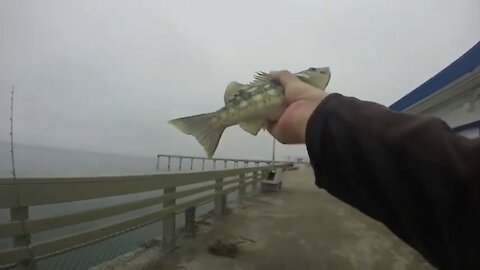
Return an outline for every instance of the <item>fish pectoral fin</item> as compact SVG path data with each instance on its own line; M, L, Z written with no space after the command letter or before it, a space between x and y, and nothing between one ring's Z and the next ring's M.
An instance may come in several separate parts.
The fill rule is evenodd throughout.
M239 124L242 129L249 133L256 136L262 127L265 127L265 121L262 119L259 120L255 120L246 122L242 122Z
M227 86L224 96L224 100L225 104L229 102L235 95L236 94L240 92L244 86L244 85L235 81L231 81Z

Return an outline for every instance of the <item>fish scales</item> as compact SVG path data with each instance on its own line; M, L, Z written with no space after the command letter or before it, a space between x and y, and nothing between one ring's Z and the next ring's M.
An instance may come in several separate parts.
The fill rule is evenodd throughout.
M248 120L255 120L259 115L263 115L267 116L267 120L276 120L274 119L268 119L268 113L271 109L272 106L277 106L280 104L285 104L285 99L283 94L284 90L283 87L277 86L271 86L269 83L264 85L260 85L253 87L248 90L237 93L224 107L217 111L221 115L221 119L225 118L225 122L219 122L217 118L214 115L212 123L216 122L228 126L236 125L241 120L245 121Z

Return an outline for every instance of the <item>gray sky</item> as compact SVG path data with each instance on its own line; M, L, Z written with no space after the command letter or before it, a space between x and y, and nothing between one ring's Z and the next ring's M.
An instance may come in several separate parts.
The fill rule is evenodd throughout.
M315 1L101 1L34 1L0 0L0 140L8 141L9 92L11 83L16 85L15 120L15 137L17 142L66 148L149 156L162 153L205 155L193 137L183 135L166 123L169 119L216 110L222 105L225 86L232 80L248 82L255 71L278 69L302 70L310 66L330 66L333 76L328 90L389 105L436 73L478 42L480 35L480 0L376 1L339 0ZM254 137L236 127L226 130L215 156L224 157L269 158L271 151L271 138L266 133ZM305 146L281 146L277 155L305 155Z

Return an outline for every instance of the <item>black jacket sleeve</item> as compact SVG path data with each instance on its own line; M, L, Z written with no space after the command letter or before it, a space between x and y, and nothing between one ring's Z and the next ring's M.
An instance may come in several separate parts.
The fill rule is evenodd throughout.
M431 264L441 269L480 269L480 139L468 139L456 134L442 121L436 118L393 112L381 105L331 93L316 109L308 121L306 133L306 142L308 151L315 174L317 186L326 190L331 194L386 225L391 231L422 254Z

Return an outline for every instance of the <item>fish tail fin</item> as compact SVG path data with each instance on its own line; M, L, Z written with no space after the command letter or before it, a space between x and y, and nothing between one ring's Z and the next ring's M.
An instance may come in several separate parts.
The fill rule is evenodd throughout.
M208 114L203 114L181 118L170 120L169 123L171 124L183 133L194 136L197 140L203 147L209 158L212 157L218 145L220 139L225 129L224 127L219 126L211 124L213 118L216 117L216 113L206 113Z

